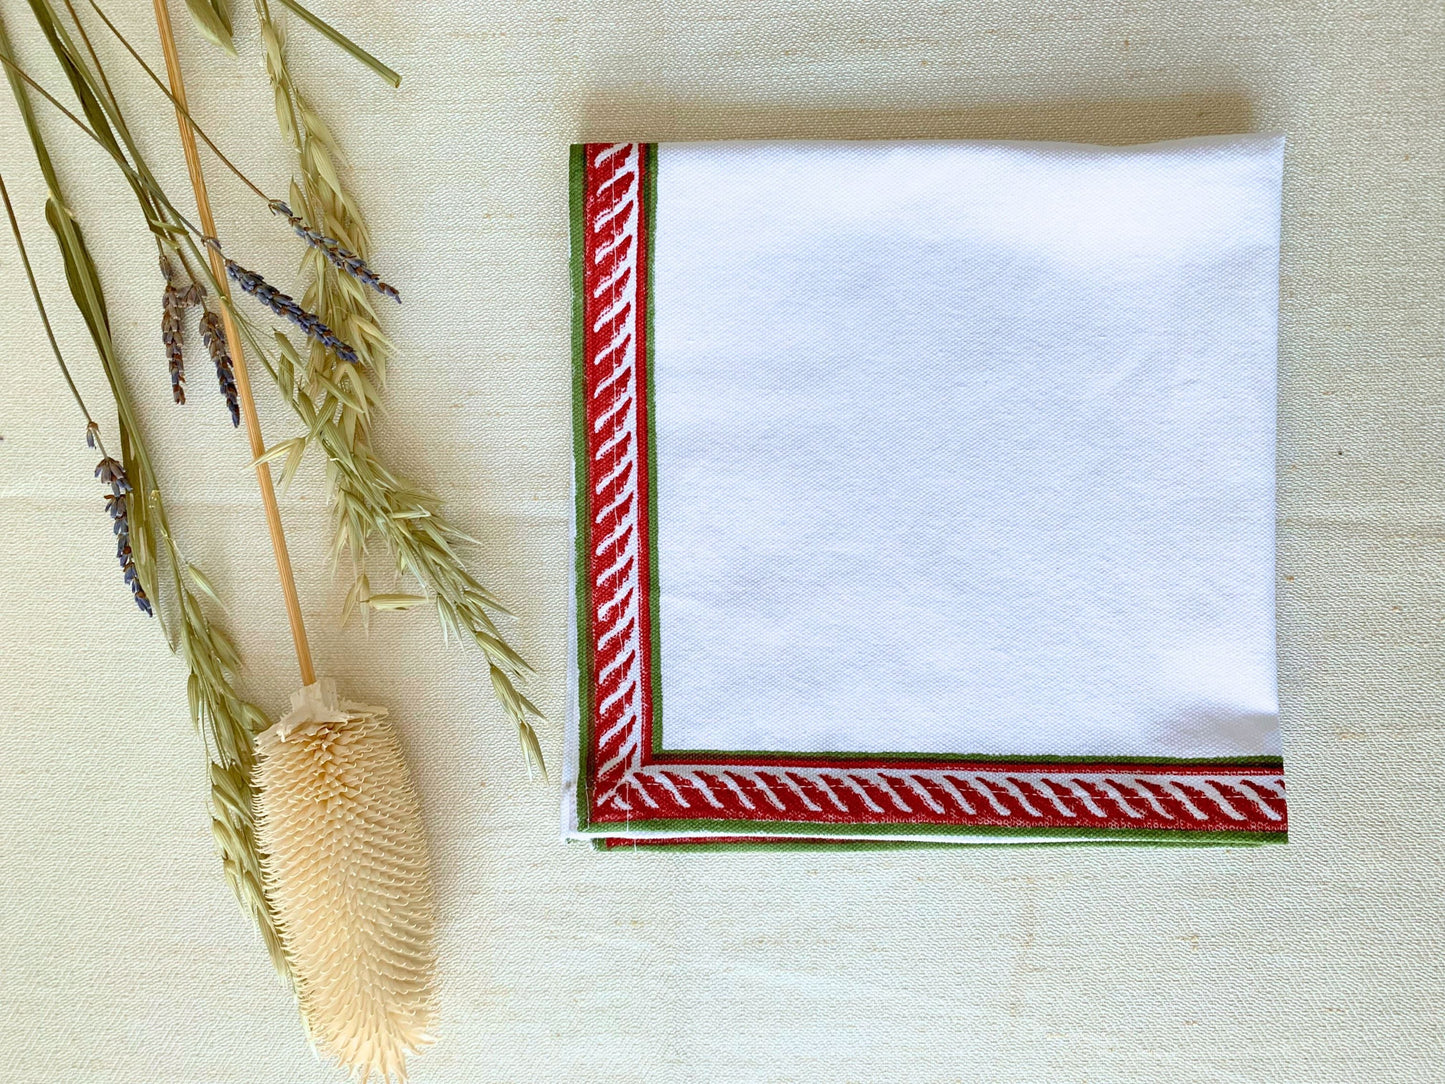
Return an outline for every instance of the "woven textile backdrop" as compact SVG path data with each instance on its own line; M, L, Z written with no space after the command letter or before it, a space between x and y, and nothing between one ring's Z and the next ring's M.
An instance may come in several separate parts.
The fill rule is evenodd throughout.
M401 346L380 437L389 456L447 497L461 524L484 542L483 578L515 604L515 644L540 667L545 751L560 766L568 590L570 473L566 146L580 140L757 137L990 137L1128 142L1250 130L1287 133L1281 309L1278 604L1291 844L1261 849L1054 848L822 853L598 853L559 842L554 788L529 783L476 654L442 646L433 616L421 611L339 630L341 592L323 564L328 531L319 463L309 463L283 504L319 663L359 700L390 705L417 772L436 861L442 917L443 1041L414 1065L418 1083L514 1081L1326 1081L1420 1082L1445 1076L1445 893L1442 889L1445 429L1442 425L1442 8L1436 0L865 2L315 2L406 75L396 94L300 27L293 35L298 75L336 132L376 240L377 265L409 299L387 325ZM208 832L201 761L178 665L123 594L88 453L7 241L0 253L0 1058L8 1082L335 1081L310 1055L293 1010L222 881ZM198 370L191 407L171 407L158 336L160 277L122 181L77 135L41 111L97 259L186 549L232 603L253 697L275 713L295 680L248 454ZM236 2L240 62L219 60L176 9L197 117L269 187L282 190L291 165L276 129L249 4ZM105 395L40 217L42 184L9 99L0 108L0 166L16 197L59 328L95 403ZM227 240L287 285L296 248L231 178L210 171ZM188 191L166 102L106 43L104 54L171 192ZM20 0L0 0L23 62L50 86L62 83ZM158 63L148 4L113 12ZM269 437L291 433L279 403L261 397Z

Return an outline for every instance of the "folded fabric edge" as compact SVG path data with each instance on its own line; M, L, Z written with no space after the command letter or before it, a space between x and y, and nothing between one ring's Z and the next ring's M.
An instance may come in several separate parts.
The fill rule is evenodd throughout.
M834 846L845 843L913 843L945 845L1032 845L1042 843L1078 843L1192 845L1231 845L1288 842L1287 827L1276 831L1249 829L1165 829L1038 826L1032 827L980 826L962 829L956 826L899 823L889 824L831 824L811 822L774 823L694 822L644 828L645 820L629 826L608 825L564 831L564 840L614 844L621 842L647 845L767 843L802 843Z
M1200 833L1204 838L1143 839L1103 838L979 839L966 838L910 839L748 837L593 837L589 840L594 850L605 852L620 850L655 849L698 851L778 850L787 851L880 850L984 846L989 847L1027 847L1097 845L1110 846L1195 847L1250 847L1289 842L1285 833ZM587 837L573 836L573 840Z
M666 141L637 139L624 141L594 140L570 144L568 151L575 155L588 146L637 144L642 145L697 145L734 146L784 144L846 144L875 145L898 144L914 145L965 144L979 146L999 146L1046 151L1056 148L1085 149L1107 153L1177 150L1192 146L1215 146L1253 144L1263 146L1277 144L1283 148L1288 136L1284 131L1267 131L1219 133L1120 143L1102 143L1066 140L936 138L852 138L821 137L812 139L784 138L752 138Z

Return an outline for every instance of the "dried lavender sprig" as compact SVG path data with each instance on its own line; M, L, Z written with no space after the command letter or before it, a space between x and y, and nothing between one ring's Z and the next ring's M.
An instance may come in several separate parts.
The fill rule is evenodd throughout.
M186 400L184 385L185 380L184 357L181 339L182 331L181 319L174 285L168 285L163 298L162 331L161 337L167 353L169 373L174 403L185 404Z
M207 307L200 318L200 334L214 364L219 386L227 404L234 428L240 424L240 412L238 394L234 376L234 367L227 345L221 320L218 314Z
M160 270L167 283L162 298L162 338L167 354L174 401L180 405L186 402L184 385L186 377L184 367L183 320L185 310L201 302L205 293L203 288L187 275L184 284L178 281L174 268L169 259L162 253L159 258Z
M166 283L162 298L161 338L166 350L174 403L182 404L186 402L184 386L185 379L183 341L183 312L185 305L185 292L176 282L172 265L165 255L160 256L160 268Z
M266 282L262 276L242 267L230 258L224 258L227 274L245 292L254 297L278 315L289 320L304 331L309 337L329 348L341 359L354 364L359 361L356 351L341 339L316 315L306 310L291 298Z
M125 582L130 588L138 608L149 616L154 616L153 607L140 582L134 561L130 540L127 499L132 487L121 462L105 455L95 469L95 475L102 483L111 486L111 493L105 496L107 510L113 522L113 530L117 540L117 558L122 569ZM87 440L92 440L88 429Z
M369 286L382 295L401 303L399 292L379 277L369 266L365 259L345 247L338 241L309 226L300 218L294 215L289 205L279 200L273 200L270 205L272 212L287 219L296 234L309 245L321 251L336 268Z

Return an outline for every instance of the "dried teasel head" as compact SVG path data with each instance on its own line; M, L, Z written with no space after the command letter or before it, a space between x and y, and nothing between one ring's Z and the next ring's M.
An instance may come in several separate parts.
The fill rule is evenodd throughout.
M263 879L294 979L300 1012L317 1051L337 1059L357 1079L405 1080L406 1056L431 1043L435 1004L434 910L428 857L417 797L400 746L381 709L340 700L332 682L324 679L293 694L291 712L257 738L256 795L258 841L263 855Z

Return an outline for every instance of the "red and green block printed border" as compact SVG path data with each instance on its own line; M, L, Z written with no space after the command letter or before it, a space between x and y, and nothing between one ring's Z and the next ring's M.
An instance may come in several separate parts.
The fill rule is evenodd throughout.
M657 611L655 477L650 398L652 359L650 308L657 146L633 142L573 146L570 172L572 240L579 707L578 831L612 845L635 842L638 833L687 842L744 842L764 835L795 843L842 836L934 838L1003 836L1209 843L1285 840L1287 816L1282 766L1276 757L1232 763L965 759L933 756L667 752L656 738L661 696Z

